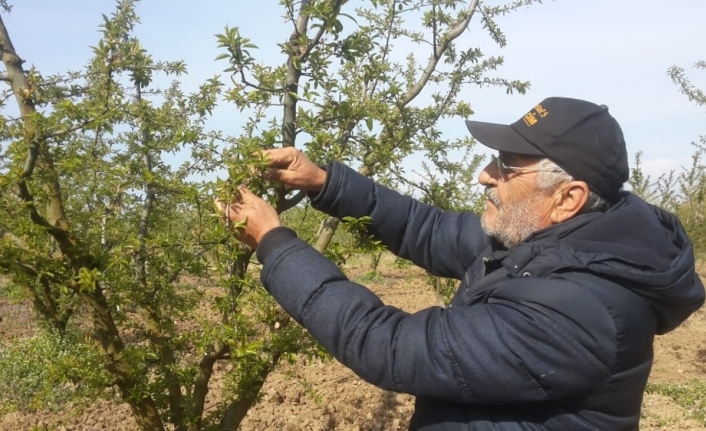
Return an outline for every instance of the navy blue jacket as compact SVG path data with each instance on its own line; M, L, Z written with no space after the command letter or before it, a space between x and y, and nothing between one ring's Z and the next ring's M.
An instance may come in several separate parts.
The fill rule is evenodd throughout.
M433 307L411 314L382 303L374 293L350 280L332 263L286 228L278 228L265 235L256 253L263 264L262 283L291 316L304 326L330 353L365 380L384 389L416 395L416 406L410 430L638 430L642 396L652 362L654 336L674 329L704 302L704 287L695 274L693 248L677 218L628 193L607 212L585 214L536 233L510 252L494 246L482 231L479 218L475 214L442 211L378 185L341 164L330 164L325 188L311 200L315 207L334 216L372 217L371 232L393 252L437 275L462 280L450 308Z

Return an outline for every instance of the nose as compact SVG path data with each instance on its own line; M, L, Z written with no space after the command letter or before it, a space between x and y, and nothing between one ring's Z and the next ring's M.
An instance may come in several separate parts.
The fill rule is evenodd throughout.
M480 173L478 179L479 183L484 186L496 186L498 181L497 178L497 169L494 164L491 160L483 169Z

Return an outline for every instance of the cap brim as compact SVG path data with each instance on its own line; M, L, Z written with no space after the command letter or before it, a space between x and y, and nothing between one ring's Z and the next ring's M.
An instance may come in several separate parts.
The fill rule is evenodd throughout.
M509 125L474 121L466 120L467 127L473 137L482 144L490 148L500 151L519 154L537 156L543 156L544 154L523 137Z

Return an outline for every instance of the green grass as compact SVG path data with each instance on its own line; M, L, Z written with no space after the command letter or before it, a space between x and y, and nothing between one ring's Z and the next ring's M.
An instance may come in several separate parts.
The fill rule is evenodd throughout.
M103 359L96 350L89 345L77 344L77 338L82 336L76 333L69 333L63 339L53 334L41 332L37 336L16 339L0 344L0 415L19 409L31 411L37 409L60 410L64 404L86 397L96 397L101 394L90 388L108 386L108 379L103 370Z
M699 380L693 380L687 383L683 384L648 383L646 390L647 393L657 394L669 397L677 404L685 409L687 417L695 419L706 425L706 382Z
M8 300L12 303L17 303L24 299L23 292L22 294L21 288L8 279L0 278L0 297Z
M387 279L377 271L369 270L355 279L356 282L363 284L381 284L386 283Z

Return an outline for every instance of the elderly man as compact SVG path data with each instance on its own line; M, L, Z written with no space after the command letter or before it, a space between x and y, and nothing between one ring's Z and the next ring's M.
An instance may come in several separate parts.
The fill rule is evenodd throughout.
M334 216L372 217L370 231L392 251L437 275L462 280L449 308L433 307L411 314L384 304L368 289L350 281L338 268L281 224L273 207L244 189L241 201L219 206L233 221L248 221L238 237L256 250L262 267L261 281L275 299L335 357L367 381L382 388L416 395L416 408L409 427L413 430L638 430L642 394L652 365L654 336L674 329L704 302L704 288L695 273L693 247L676 217L621 189L629 174L625 144L619 125L604 106L569 98L547 98L511 126L468 121L466 126L479 142L499 152L478 177L486 191L487 205L484 215L443 211L387 189L334 161L322 170L294 149L269 150L270 176L295 189L307 190L314 207Z

